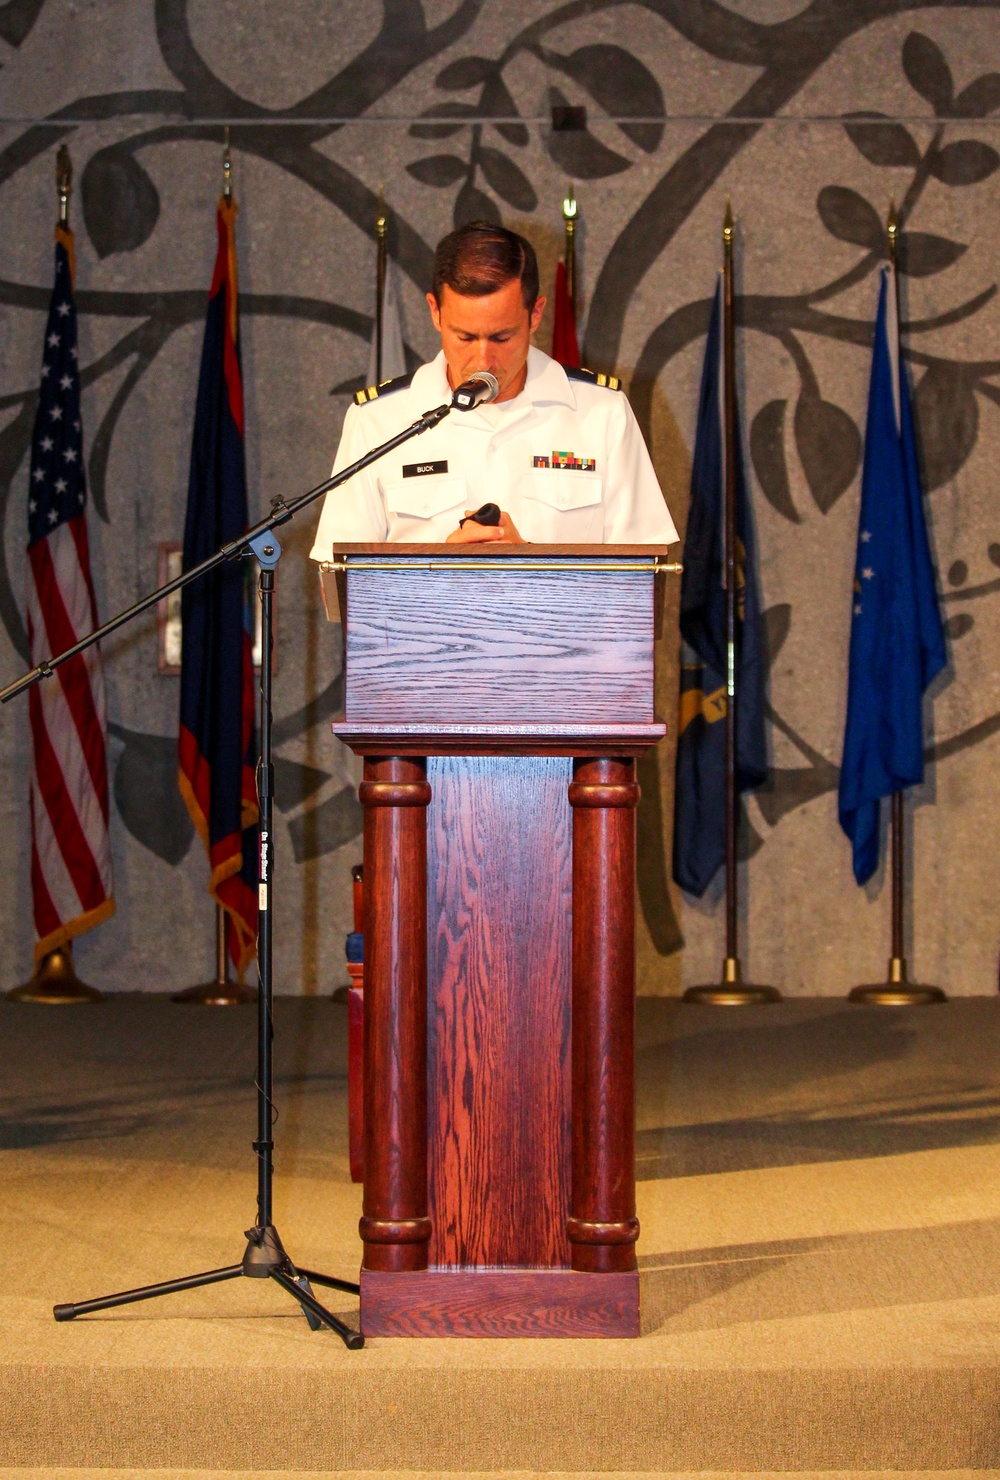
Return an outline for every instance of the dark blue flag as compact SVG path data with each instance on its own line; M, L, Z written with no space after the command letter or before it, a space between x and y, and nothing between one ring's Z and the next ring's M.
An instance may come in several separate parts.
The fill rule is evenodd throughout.
M878 860L880 799L924 780L922 693L947 660L925 522L908 385L900 363L895 274L888 266L882 270L875 333L866 430L857 551L853 590L847 714L839 795L839 820L852 845L855 879L863 885L875 871Z
M677 885L700 897L725 860L725 720L728 704L725 569L725 495L722 372L722 280L720 275L709 326L701 383L688 519L684 545L680 613L682 648L673 845L673 875ZM737 609L735 669L736 781L740 793L760 785L768 773L764 721L765 669L752 514L737 434L735 467L737 544L736 549Z
M245 563L228 562L182 590L182 658L179 749L181 790L208 854L211 873L208 890L227 913L227 938L231 954L241 973L254 954L257 928L258 818L255 778L256 753L252 643ZM182 567L188 570L247 529L248 515L234 227L237 205L224 197L217 208L218 248L206 319L194 425Z

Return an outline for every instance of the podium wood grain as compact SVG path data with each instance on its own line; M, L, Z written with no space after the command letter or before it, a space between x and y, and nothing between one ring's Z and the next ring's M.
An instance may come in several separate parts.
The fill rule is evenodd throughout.
M432 797L428 813L429 1212L433 1226L428 1264L441 1268L570 1265L566 1223L569 1212L570 1152L570 1037L572 848L568 788L572 771L569 758L432 757L427 764Z
M442 725L488 723L501 719L506 725L544 722L556 714L565 725L577 722L643 723L653 720L653 578L626 571L531 573L490 568L441 573L438 569L348 571L348 599L346 720L403 725L429 718Z

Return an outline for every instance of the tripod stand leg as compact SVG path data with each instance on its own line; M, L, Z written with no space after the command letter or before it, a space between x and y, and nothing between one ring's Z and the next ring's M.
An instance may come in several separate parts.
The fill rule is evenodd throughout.
M328 1311L310 1294L303 1290L289 1274L282 1270L275 1268L270 1271L271 1277L299 1302L303 1309L310 1312L339 1335L349 1350L361 1349L365 1344L363 1335L349 1327Z
M77 1316L186 1290L205 1286L239 1277L244 1273L242 1263L232 1266L122 1292L82 1302L58 1304L53 1307L53 1315L57 1322L69 1321Z
M357 1283L322 1274L311 1270L304 1270L300 1266L296 1266L300 1275L304 1277L311 1283L354 1294L360 1294L360 1287Z

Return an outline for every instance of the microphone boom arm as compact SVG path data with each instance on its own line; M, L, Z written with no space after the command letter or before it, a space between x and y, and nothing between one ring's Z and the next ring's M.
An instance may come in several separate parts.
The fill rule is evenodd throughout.
M42 660L36 667L0 690L0 704L5 704L43 679L51 676L55 669L135 618L175 591L193 582L227 560L239 558L255 552L253 547L263 536L291 520L299 512L320 497L338 487L397 447L438 425L455 407L454 401L425 412L407 428L370 451L352 464L288 503L280 496L272 500L270 513L236 539L225 544L196 566L150 593L59 654Z

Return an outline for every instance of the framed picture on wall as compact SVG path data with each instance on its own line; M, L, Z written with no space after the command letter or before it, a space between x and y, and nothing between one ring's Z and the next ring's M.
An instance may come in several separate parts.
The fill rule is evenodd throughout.
M181 669L182 632L181 613L181 591L177 590L158 602L158 672L166 676L179 676ZM162 541L158 547L158 585L163 585L177 578L182 572L183 545L178 541ZM261 610L258 586L259 565L252 561L254 626L253 661L255 670L260 670L262 649ZM274 670L277 671L277 645L276 638L277 604L275 599L272 609L275 632Z

